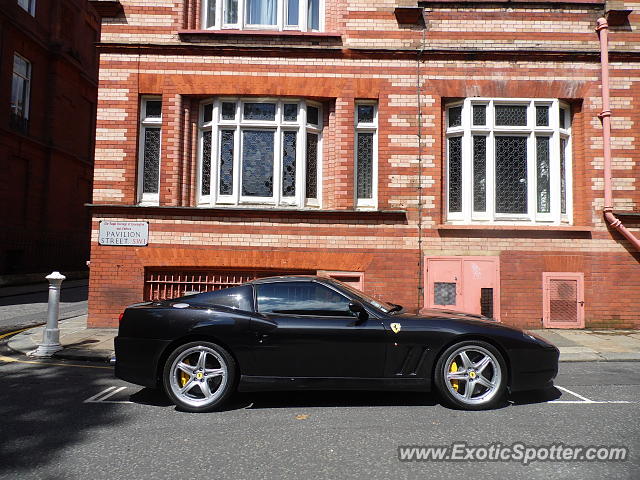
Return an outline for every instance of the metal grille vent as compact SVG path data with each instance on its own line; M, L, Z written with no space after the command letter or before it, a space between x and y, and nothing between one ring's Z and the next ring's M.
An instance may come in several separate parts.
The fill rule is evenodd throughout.
M570 280L557 280L551 279L549 283L549 306L550 322L577 322L577 282Z

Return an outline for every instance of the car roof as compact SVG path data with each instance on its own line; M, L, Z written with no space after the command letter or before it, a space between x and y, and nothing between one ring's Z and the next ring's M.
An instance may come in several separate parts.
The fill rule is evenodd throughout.
M255 284L260 284L282 282L299 282L319 280L323 281L329 280L325 277L322 277L314 275L290 275L286 276L276 276L259 278L246 283Z

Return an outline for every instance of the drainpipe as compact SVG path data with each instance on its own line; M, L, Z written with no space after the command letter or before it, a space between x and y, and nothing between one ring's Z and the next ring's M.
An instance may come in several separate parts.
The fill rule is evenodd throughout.
M608 24L606 19L602 17L597 20L597 25L596 30L599 36L601 53L602 111L599 116L602 122L603 132L604 164L604 202L603 211L604 217L607 223L621 234L638 250L640 250L640 240L633 235L613 213L612 186L611 157L611 117L609 93L609 72L608 49Z

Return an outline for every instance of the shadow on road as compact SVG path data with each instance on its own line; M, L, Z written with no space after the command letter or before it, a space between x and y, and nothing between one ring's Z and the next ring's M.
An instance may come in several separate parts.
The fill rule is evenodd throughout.
M116 426L124 421L124 415L114 408L94 408L81 402L95 391L104 388L104 383L114 377L111 369L78 368L45 364L0 363L0 472L14 478L21 478L35 468L44 467L56 472L50 478L64 478L64 467L60 457L63 451L68 451L70 446L81 444L93 431Z

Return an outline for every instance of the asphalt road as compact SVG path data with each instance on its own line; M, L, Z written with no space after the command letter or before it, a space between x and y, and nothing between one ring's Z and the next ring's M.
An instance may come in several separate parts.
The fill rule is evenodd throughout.
M19 287L6 287L0 289L0 334L35 325L46 323L48 302L48 283ZM87 308L88 280L70 280L62 283L60 310L60 320L86 314Z
M0 479L68 479L301 478L431 478L626 479L640 479L640 375L640 363L563 363L556 385L580 395L583 399L559 389L546 397L555 403L529 395L517 397L502 409L482 412L464 412L444 408L429 394L364 392L324 392L237 394L226 411L207 414L190 414L177 411L161 393L116 380L110 367L92 364L9 363L4 350L0 359ZM620 445L630 448L630 459L623 463L535 462L526 466L516 462L399 462L398 445L444 445L462 441L470 445L508 444L519 442L541 446L560 442L566 445Z

